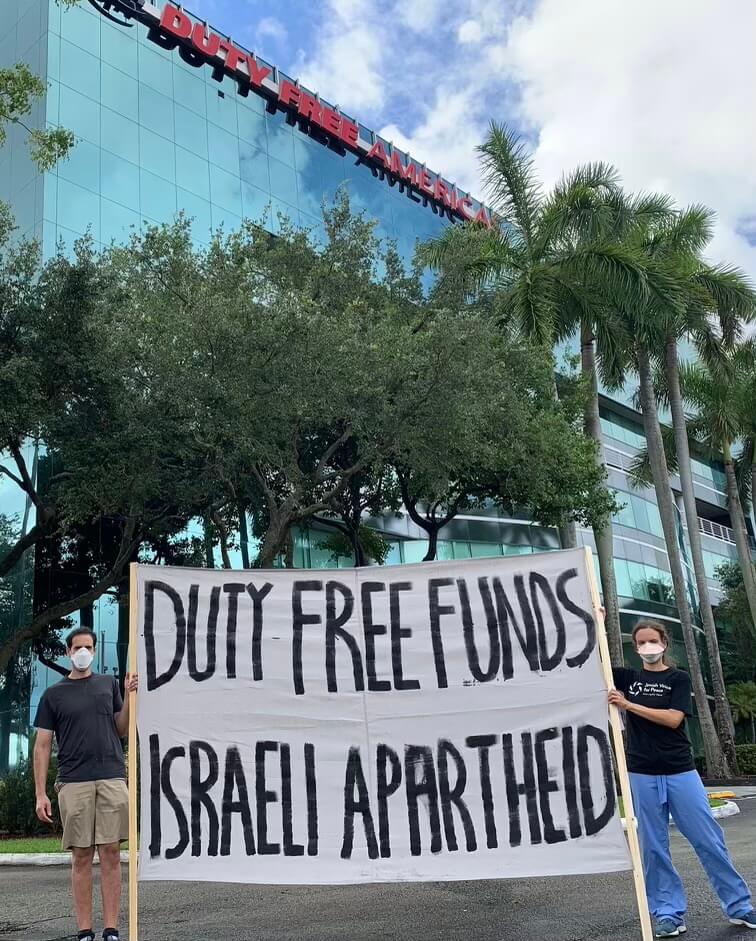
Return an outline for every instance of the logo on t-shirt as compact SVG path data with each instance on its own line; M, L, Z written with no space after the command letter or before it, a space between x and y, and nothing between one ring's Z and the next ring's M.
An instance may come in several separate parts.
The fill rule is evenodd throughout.
M651 682L639 680L635 680L629 685L628 692L628 696L640 696L661 698L670 693L673 688L669 684L658 680Z

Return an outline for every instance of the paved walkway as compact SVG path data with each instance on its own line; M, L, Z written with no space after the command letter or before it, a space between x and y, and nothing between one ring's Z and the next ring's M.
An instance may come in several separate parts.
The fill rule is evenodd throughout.
M222 884L148 883L141 886L141 941L215 941L220 938L240 938L261 941L429 941L640 941L630 874L595 877L339 887L234 886ZM20 867L0 870L0 941L68 941L72 927L67 871ZM728 926L690 846L673 830L672 842L675 859L689 892L689 941L756 941L756 933ZM743 876L756 888L756 800L743 797L740 815L722 821L730 851Z

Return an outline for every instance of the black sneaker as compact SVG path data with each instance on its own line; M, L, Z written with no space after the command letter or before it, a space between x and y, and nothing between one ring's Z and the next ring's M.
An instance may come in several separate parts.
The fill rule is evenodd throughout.
M96 936L92 930L85 930L78 933L78 941L96 941Z
M102 939L103 937L103 941L120 941L120 936L118 930L114 928L106 928L103 932ZM94 935L91 940L94 941Z

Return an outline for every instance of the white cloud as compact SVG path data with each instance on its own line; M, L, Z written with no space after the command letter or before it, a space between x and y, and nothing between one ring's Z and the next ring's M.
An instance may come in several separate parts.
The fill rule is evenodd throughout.
M269 38L276 42L281 43L285 41L287 37L287 31L284 25L277 19L273 17L265 17L257 23L256 34L259 41Z
M304 85L319 93L326 99L352 113L381 108L386 100L381 65L386 52L384 19L369 0L329 0L326 10L318 17L319 26L314 50L310 53L299 52L294 69Z
M756 28L756 3L737 0L581 0L462 0L454 6L433 0L394 0L389 12L368 0L328 0L307 53L300 53L296 71L307 85L368 123L375 123L383 135L435 170L482 196L476 149L491 118L522 127L534 141L536 163L547 185L580 162L603 159L616 165L629 189L666 189L679 203L704 202L718 213L718 223L711 257L742 266L756 277L756 249L753 245L756 213L756 124L752 117L752 91L756 84L756 59L751 50Z
M489 49L489 62L504 68L520 89L519 117L533 129L537 138L535 158L548 183L579 162L601 159L617 165L629 189L665 189L681 203L703 202L719 213L712 257L744 266L752 275L756 274L756 249L748 243L746 219L756 216L756 127L752 115L753 89L756 85L756 62L751 45L756 29L756 5L735 0L589 0L539 0L532 13L515 21L506 39Z
M450 181L458 183L461 188L480 194L479 169L475 147L482 137L468 91L463 89L456 93L450 88L444 88L428 111L423 122L407 134L394 124L386 125L380 132L381 136L417 159L426 163L430 169L440 173Z
M419 32L425 30L433 31L440 17L442 8L441 0L399 0L396 4L394 14L400 22Z
M479 43L483 37L483 31L480 23L475 20L467 20L460 24L457 33L458 38L461 43Z

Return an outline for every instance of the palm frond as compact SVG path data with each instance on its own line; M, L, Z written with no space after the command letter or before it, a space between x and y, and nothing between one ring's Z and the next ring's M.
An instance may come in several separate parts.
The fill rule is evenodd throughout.
M641 307L647 303L649 295L647 271L642 258L638 253L621 244L607 242L579 246L563 259L563 265L585 283L596 285L605 296L623 300L623 304L629 307Z
M731 266L703 266L693 279L693 283L703 289L712 300L713 313L717 315L725 344L732 345L740 335L742 324L753 321L756 317L756 293L749 279L741 269Z
M546 345L553 345L555 332L557 288L552 273L547 266L535 266L514 281L508 296L509 314L520 326L525 336L537 344Z
M626 324L616 312L606 309L594 322L594 331L596 338L597 371L602 384L609 390L616 390L621 388L632 365L628 352L632 345L631 338L626 329Z
M514 129L492 122L486 140L477 148L481 158L484 184L493 209L508 223L515 226L525 242L531 246L534 237L537 213L542 199L542 188L535 171L533 159L525 142Z
M711 210L701 204L693 204L674 214L663 224L654 231L649 248L652 255L656 257L671 257L683 255L696 256L702 252L713 236L714 214Z
M628 478L633 488L638 489L643 489L653 485L653 476L648 448L644 447L638 453L632 461L628 474ZM673 428L662 423L660 426L664 451L667 465L670 475L678 472L678 466L677 453Z

